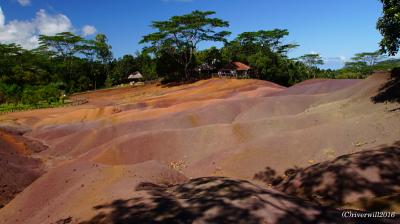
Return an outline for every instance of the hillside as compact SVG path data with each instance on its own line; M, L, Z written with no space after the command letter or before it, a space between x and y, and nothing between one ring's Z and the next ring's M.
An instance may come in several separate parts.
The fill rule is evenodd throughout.
M247 223L322 223L343 222L354 223L350 219L343 221L337 208L349 206L358 209L371 209L359 201L394 196L400 192L399 168L400 112L400 103L376 103L371 100L390 77L388 73L377 73L365 80L309 80L288 88L266 81L255 80L209 79L186 85L170 87L153 85L96 91L75 96L89 99L89 104L72 107L48 109L14 113L2 116L0 126L4 129L23 129L25 138L41 142L48 149L34 153L33 158L41 161L45 172L0 211L0 223L109 223L230 223L241 217L247 217ZM399 212L395 205L390 209ZM393 219L385 223L396 223ZM335 178L335 172L342 174Z

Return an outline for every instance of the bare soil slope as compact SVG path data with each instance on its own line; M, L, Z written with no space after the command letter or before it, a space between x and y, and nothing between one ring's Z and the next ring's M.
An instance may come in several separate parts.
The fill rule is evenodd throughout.
M272 187L267 179L254 178L268 166L275 176L284 176L284 171L293 167L304 168L323 162L333 161L339 156L361 152L367 149L382 149L383 145L392 146L400 139L400 112L398 103L382 104L374 103L371 99L389 79L389 74L378 73L365 80L312 80L287 88L266 81L210 79L187 85L172 87L148 86L97 91L76 96L87 98L90 103L76 107L42 110L9 114L1 120L11 126L33 129L24 136L39 140L50 148L36 155L45 163L47 172L27 188L0 211L0 223L54 223L61 220L68 222L117 223L112 217L128 215L125 206L129 206L129 212L135 214L146 211L143 204L131 198L145 198L154 206L149 208L149 212L161 212L151 217L153 221L160 215L174 213L170 210L159 210L149 198L149 192L134 189L144 182L154 183L158 193L154 197L168 204L178 202L182 213L188 209L190 215L198 215L200 211L191 211L197 206L203 206L200 201L194 205L188 205L178 192L187 188L189 197L200 198L212 195L212 191L198 183L198 179L187 182L192 179L210 176L225 176L233 179L206 179L207 186L219 185L224 182L232 183L233 188L241 183L238 179L250 181L258 184L245 183L258 191L248 199L238 201L228 196L234 194L228 186L226 192L227 200L240 207L255 211L250 213L238 213L255 219L254 223L306 223L310 220L326 220L322 214L337 214L335 210L318 206L317 201L312 202L300 192L287 192L299 198L276 192L293 212L308 205L311 209L303 219L292 215L287 217L280 211L272 209L275 199L267 188ZM201 213L208 217L191 217L199 223L206 223L215 218L225 199L207 202L210 206L202 207ZM372 192L361 196L367 199L394 193L400 183L392 182L394 191L377 194ZM201 197L190 193L195 188L202 188ZM151 223L149 217L133 215L139 220ZM354 197L345 203L357 202L361 197ZM115 213L108 213L112 206L119 208ZM266 208L257 211L256 206ZM397 168L399 162L393 161ZM98 213L105 208L109 210Z
M44 173L44 167L39 159L32 158L32 153L37 153L46 149L46 147L35 141L24 138L18 131L8 130L0 130L0 209L11 200L26 187L30 185L35 180Z

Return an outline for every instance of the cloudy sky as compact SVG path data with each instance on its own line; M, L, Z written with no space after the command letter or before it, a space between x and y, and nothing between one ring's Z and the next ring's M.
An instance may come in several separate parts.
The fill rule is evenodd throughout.
M332 1L310 0L115 0L111 1L107 0L0 0L0 43L17 43L28 49L37 48L39 35L51 35L65 31L71 31L83 36L90 38L97 33L103 33L107 35L113 48L114 55L119 57L125 54L132 54L144 47L138 44L142 36L151 32L150 21L167 19L171 16L187 13L195 9L216 11L218 17L230 21L231 39L241 32L276 28L289 29L290 35L286 41L300 44L299 48L290 52L290 57L296 57L306 53L318 53L322 55L326 63L325 68L338 68L356 53L366 51L374 51L378 49L378 43L381 37L379 33L375 28L376 21L381 13L381 3L377 0L338 0ZM211 43L206 43L201 47L208 47Z

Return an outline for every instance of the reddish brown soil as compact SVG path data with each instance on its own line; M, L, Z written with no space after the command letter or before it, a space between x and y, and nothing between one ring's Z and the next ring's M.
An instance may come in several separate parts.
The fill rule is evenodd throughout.
M126 223L130 220L145 223L156 223L167 219L186 220L189 216L198 223L212 223L223 218L234 217L239 224L246 217L254 223L323 223L338 212L334 209L327 209L317 203L324 203L337 206L350 205L357 206L361 200L370 201L378 198L393 198L400 184L394 176L398 166L397 151L385 148L395 147L400 138L400 112L398 103L376 103L371 100L388 80L389 74L378 73L365 80L312 80L287 88L268 82L256 80L212 79L175 87L165 87L154 85L97 91L76 96L89 99L89 103L81 106L15 113L0 117L0 125L30 130L23 137L35 138L50 148L34 155L43 161L47 172L35 181L0 211L0 223L54 223L58 221L100 223ZM285 170L297 167L304 171L301 176L288 176L293 177L282 194L272 189L268 178L254 179L255 175L266 171L266 166L274 178L284 175ZM343 164L338 172L354 172L361 177L353 189L355 196L347 192L331 195L323 189L328 188L337 193L344 182L328 175L331 168ZM389 158L383 164L370 159L371 166L367 170L357 169L355 161L367 150L377 150ZM317 183L321 179L322 193L318 183L309 191L304 178L309 175ZM143 186L142 182L153 183L154 190L135 190L136 186ZM370 190L383 183L389 183L391 188L386 191ZM249 188L251 193L243 198L236 198L237 192L245 192ZM351 154L348 162L341 156ZM215 179L211 176L224 176L229 178ZM197 178L209 177L202 182ZM292 186L300 186L294 192ZM318 174L324 178L312 177ZM379 153L367 158L375 158ZM347 200L341 201L344 194ZM389 162L391 169L385 167Z
M33 154L45 150L46 148L38 142L24 138L15 132L0 130L0 208L2 207L10 201L26 187L43 174L44 170L41 162L39 159L35 159L30 156Z
M333 160L323 162L303 169L295 167L287 170L284 176L276 176L273 168L268 168L254 176L258 179L273 186L282 192L322 204L340 206L352 202L359 201L365 198L381 197L391 195L397 195L400 191L400 141L391 146L383 146L376 150L368 150L341 156ZM372 208L373 204L362 208L367 210Z

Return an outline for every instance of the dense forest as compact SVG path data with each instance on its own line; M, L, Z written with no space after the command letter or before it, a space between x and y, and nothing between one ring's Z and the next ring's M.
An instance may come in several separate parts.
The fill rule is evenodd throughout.
M289 86L310 78L364 78L376 70L386 70L400 65L400 59L388 58L379 51L373 52L365 52L357 54L350 60L346 62L344 68L337 70L327 70L319 68L324 62L321 56L317 54L307 54L297 58L289 58L288 53L300 45L284 41L290 32L285 29L263 30L242 33L228 41L229 31L229 22L213 17L215 13L211 11L195 11L189 14L173 17L165 21L154 21L151 26L157 31L144 36L141 42L144 46L142 50L134 55L125 55L120 58L113 58L112 49L105 34L98 34L92 39L87 39L69 32L62 33L52 36L40 36L40 45L37 49L27 50L15 44L0 44L0 102L3 106L18 105L28 105L32 107L61 105L64 101L65 96L73 93L114 86L127 83L129 74L138 71L144 76L142 81L159 80L163 82L185 82L208 78L226 65L234 61L239 61L250 66L253 72L239 78L253 78L271 81L282 85ZM223 46L219 48L213 47L206 49L199 49L198 44L202 42L222 42Z

